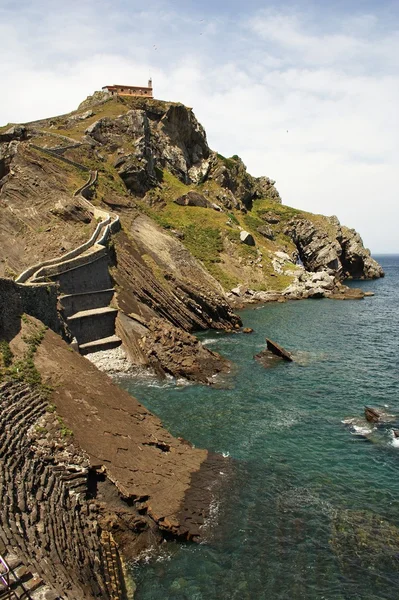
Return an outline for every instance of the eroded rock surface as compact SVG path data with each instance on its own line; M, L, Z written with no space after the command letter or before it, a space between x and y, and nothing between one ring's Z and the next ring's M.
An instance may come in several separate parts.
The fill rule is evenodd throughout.
M349 277L356 278L378 278L384 275L382 268L371 256L369 251L364 246L359 234L354 230L341 226L336 216L326 220L329 226L318 225L307 219L293 219L286 228L286 233L290 236L296 245L302 262L306 270L314 272L326 270L342 279Z

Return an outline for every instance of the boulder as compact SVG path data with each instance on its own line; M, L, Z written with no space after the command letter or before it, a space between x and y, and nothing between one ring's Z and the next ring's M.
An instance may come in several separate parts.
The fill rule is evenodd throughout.
M240 233L240 238L241 242L247 245L251 246L255 246L255 241L252 235L248 232L244 230L243 229Z
M181 196L173 202L181 206L192 206L204 208L213 208L212 204L202 195L193 191L188 192L188 193Z
M0 142L22 141L28 139L28 131L26 127L22 125L14 125L5 132L0 134Z
M280 222L281 218L276 214L272 212L265 212L267 213L259 214L260 218L270 224L277 224Z
M246 327L242 329L242 332L246 334L254 333L253 332L254 330L252 328Z
M275 237L273 231L270 226L266 225L264 225L257 228L257 232L261 234L264 237L271 240L274 240Z
M94 113L92 110L88 110L83 113L78 114L74 115L69 118L69 121L78 121L87 119L94 115Z

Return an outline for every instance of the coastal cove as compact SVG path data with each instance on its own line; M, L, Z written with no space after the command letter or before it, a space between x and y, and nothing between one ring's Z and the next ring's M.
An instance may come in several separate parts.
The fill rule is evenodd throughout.
M399 509L398 448L393 446L390 427L380 431L368 439L358 435L342 422L346 417L362 417L365 405L383 407L395 413L399 411L399 374L397 362L399 330L399 255L375 257L385 270L386 278L375 281L353 282L354 286L376 293L374 297L358 301L313 300L261 305L240 312L244 326L255 329L252 335L207 332L198 336L209 348L222 354L237 366L225 381L227 388L176 384L172 381L162 382L147 378L121 378L120 384L159 417L172 434L186 438L196 446L224 454L234 473L227 475L222 497L215 498L214 514L218 527L210 527L207 543L182 545L175 542L164 544L160 555L131 567L137 586L135 600L165 599L208 600L249 599L264 600L394 600L397 596L399 556ZM266 336L276 340L293 353L296 363L280 363L267 371L252 358L264 347Z

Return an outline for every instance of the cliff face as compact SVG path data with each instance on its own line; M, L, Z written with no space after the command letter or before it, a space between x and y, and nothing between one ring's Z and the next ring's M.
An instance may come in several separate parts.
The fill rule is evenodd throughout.
M286 232L292 239L296 245L301 259L306 269L315 272L327 269L342 278L368 278L373 279L383 276L383 271L381 267L370 255L370 251L364 248L360 235L353 229L342 227L336 217L331 217L323 224L316 225L307 219L295 219L288 224Z

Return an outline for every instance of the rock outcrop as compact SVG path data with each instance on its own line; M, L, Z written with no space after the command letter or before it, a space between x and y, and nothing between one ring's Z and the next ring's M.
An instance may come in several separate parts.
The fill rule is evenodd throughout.
M267 177L263 177L255 178L248 173L243 162L237 155L230 158L225 158L217 154L214 158L209 174L209 179L213 180L223 188L229 190L233 196L224 198L224 203L227 208L251 209L254 200L258 198L269 198L278 203L281 203L281 198L275 186L275 182Z
M370 256L370 252L364 246L359 234L354 230L341 226L336 216L325 220L325 224L317 224L307 219L294 219L288 225L285 231L292 239L296 245L301 260L306 270L314 272L325 270L342 279L349 278L366 278L370 279L382 277L384 273L379 264Z
M137 108L115 118L104 117L91 125L86 129L86 138L88 142L104 147L111 152L118 151L119 156L114 164L129 190L137 194L142 195L151 188L157 185L157 169L167 168L184 183L197 183L207 174L210 164L209 160L211 153L207 144L205 131L196 119L192 111L179 104L153 102L149 110ZM132 150L128 152L124 147L127 141Z
M159 319L152 319L149 324L144 336L140 339L140 344L148 360L148 364L157 372L163 374L167 373L177 378L181 377L190 380L198 381L204 383L212 383L212 378L219 373L228 373L231 365L227 360L203 346L196 337Z
M211 204L204 196L198 193L192 191L178 198L174 202L181 206L194 206L204 208L210 208Z

